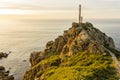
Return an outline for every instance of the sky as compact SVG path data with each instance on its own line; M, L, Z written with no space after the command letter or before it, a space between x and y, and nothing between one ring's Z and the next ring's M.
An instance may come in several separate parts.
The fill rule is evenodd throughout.
M85 18L101 18L99 19L106 18L115 18L119 19L120 17L120 0L0 0L0 17L8 17L12 16L16 17L21 16L34 18L47 19L74 19L78 17L78 7L80 3L82 6L82 16Z

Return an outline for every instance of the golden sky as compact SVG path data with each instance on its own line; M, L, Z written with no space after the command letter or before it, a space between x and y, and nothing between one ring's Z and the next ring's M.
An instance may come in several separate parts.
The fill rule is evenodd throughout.
M76 18L78 15L78 5L81 4L82 4L82 14L84 17L85 18L120 18L120 0L1 0L0 3L0 16L8 18L8 17L15 18L23 16L24 17L28 18L32 18L49 19L76 19Z

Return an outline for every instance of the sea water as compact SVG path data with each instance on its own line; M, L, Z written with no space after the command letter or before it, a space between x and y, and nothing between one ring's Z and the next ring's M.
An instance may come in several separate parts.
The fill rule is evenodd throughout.
M64 30L66 30L72 26L72 22L76 22L76 20L48 20L30 19L1 19L0 22L0 52L7 52L11 51L11 52L7 58L4 58L0 60L0 66L5 66L8 71L9 69L11 73L10 74L15 76L15 80L22 80L23 73L28 69L30 65L29 60L30 53L34 51L40 51L44 49L45 47L45 45L48 41L53 40L59 35L62 35ZM120 49L120 20L118 19L110 19L112 20L103 19L105 20L101 19L86 19L85 21L91 22L94 26L95 27L99 29L106 34L114 39L115 43L117 49Z

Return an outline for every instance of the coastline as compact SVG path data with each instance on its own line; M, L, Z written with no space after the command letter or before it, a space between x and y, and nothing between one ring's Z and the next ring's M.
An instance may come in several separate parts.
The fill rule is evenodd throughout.
M18 30L19 31L19 34L17 33L17 35L20 35L21 38L23 38L21 39L21 42L19 42L20 41L19 38L17 37L13 33L11 34L11 33L4 34L5 37L1 37L1 36L3 36L1 33L0 35L2 35L0 36L2 40L1 41L2 43L4 43L4 44L0 44L3 45L3 50L4 48L6 49L4 51L8 51L9 50L13 51L13 53L9 55L7 59L4 59L2 61L0 60L0 63L2 63L3 65L5 65L6 69L9 69L9 67L12 67L12 65L16 65L16 66L14 66L15 69L13 69L11 70L11 74L14 74L17 75L16 71L17 72L17 70L16 67L20 66L22 63L24 66L25 64L24 65L22 61L25 59L26 60L27 59L27 61L31 52L33 52L33 51L39 51L39 50L43 50L44 49L44 45L47 43L48 40L53 40L55 37L57 37L58 35L62 34L63 31L66 30L69 26L71 24L71 21L68 21L67 22L65 20L62 22L62 19L61 22L58 20L58 22L55 22L50 20L49 23L42 21L39 20L37 22L36 21L35 22L33 21L31 24L37 24L38 26L36 26L34 25L35 27L34 28L32 28L34 30L34 28L36 28L36 27L40 27L40 28L37 28L37 30L43 29L43 31L37 31L37 32L33 31L34 33L32 33L32 31L31 32L29 31L29 33L28 33L28 31L24 31L24 34L25 36L21 37L22 35L20 35L21 32ZM111 27L116 26L116 24L113 25L109 24L109 23L103 24L102 22L97 22L96 24L95 22L91 21L93 23L98 26L97 28L98 28L104 32L106 32L108 35L112 36L115 39L115 44L117 44L118 47L119 47L119 37L116 38L115 36L117 35L118 36L120 35L118 34L118 30L115 30L115 28L117 29L119 29L119 27L115 27L115 28L110 29ZM30 47L30 50L28 46L27 47L25 46L23 50L22 47L21 47L22 45L28 45L33 47ZM31 37L31 38L29 38L29 36L25 34L32 34L33 36L36 36L36 37ZM27 44L24 44L24 41L22 41L22 39L26 39L26 42L29 42ZM14 41L14 44L11 44L10 45L7 43L8 41L9 43L11 42L12 43L12 40ZM8 44L8 46L9 48L4 47L4 44ZM48 30L44 28L42 28L43 26L48 27ZM37 34L42 34L42 36L36 36ZM14 38L18 40L18 42L15 41ZM27 22L29 22L29 21L26 21L26 23L23 26L28 23ZM10 36L11 38L9 39L9 37L7 38L7 36ZM18 27L21 23L17 24ZM31 25L27 25L27 27L31 26ZM27 64L29 68L29 62ZM31 39L31 42L29 41L29 39ZM3 40L7 42L2 42ZM45 33L42 32L45 31ZM7 34L10 34L10 35L7 35ZM45 36L45 37L42 37L42 36ZM28 37L28 40L26 39ZM20 43L20 44L17 44L17 43ZM27 51L24 51L24 50L27 50ZM15 56L16 58L13 57ZM39 24L37 22L39 22ZM107 26L106 24L108 24ZM56 26L58 26L57 28ZM27 28L28 30L30 30ZM52 28L51 30L50 28ZM53 32L55 33L53 34ZM51 36L51 38L49 36ZM34 38L36 38L35 40ZM6 40L4 40L5 38ZM33 38L34 40L32 40ZM20 59L19 57L21 57ZM8 65L10 66L8 67ZM20 68L18 70L22 68ZM43 24L43 25L40 25ZM48 25L45 25L48 24ZM115 31L116 31L116 34ZM26 37L26 38L23 37ZM12 39L12 40L9 40ZM22 44L22 45L19 45ZM20 46L20 47L17 47ZM18 74L21 75L21 74ZM110 22L108 21L108 22ZM119 25L119 24L117 26ZM52 29L54 29L52 30ZM109 32L109 31L111 31ZM27 32L25 33L25 32ZM41 32L39 33L39 32ZM50 33L48 34L48 33ZM43 42L41 43L41 42ZM39 44L41 44L39 45ZM21 49L19 50L19 49ZM26 57L28 57L26 58ZM16 62L16 61L18 61ZM32 20L31 20L32 21ZM24 21L23 21L24 22ZM51 21L51 22L50 21ZM42 23L41 22L42 22ZM44 23L43 22L44 22ZM23 24L23 23L22 24ZM55 23L56 23L56 24ZM12 25L11 25L12 26ZM31 27L30 27L31 28ZM19 28L18 28L19 29ZM13 36L14 36L14 37ZM18 38L18 39L17 39ZM34 43L34 44L33 44ZM43 44L44 43L44 44ZM32 45L31 45L32 44ZM13 59L12 58L13 58ZM14 61L15 61L15 62ZM17 62L18 62L18 63ZM17 63L17 64L16 63ZM23 68L23 67L22 67Z

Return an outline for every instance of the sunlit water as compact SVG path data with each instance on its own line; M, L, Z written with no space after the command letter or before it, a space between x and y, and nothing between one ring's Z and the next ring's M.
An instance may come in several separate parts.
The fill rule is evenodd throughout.
M0 60L0 66L5 66L7 70L10 70L11 74L15 76L15 80L21 80L24 72L28 69L30 64L29 63L29 57L31 52L34 51L39 51L44 49L45 47L46 42L47 42L50 40L54 40L57 36L62 34L64 30L69 29L67 28L71 27L72 22L76 20L20 20L16 19L18 20L0 20L0 51L7 52L12 51L11 55L10 53L8 57L8 58ZM95 27L99 28L102 31L113 38L115 42L117 50L118 49L120 49L120 29L120 20L86 20L93 23ZM25 61L26 60L28 61Z

